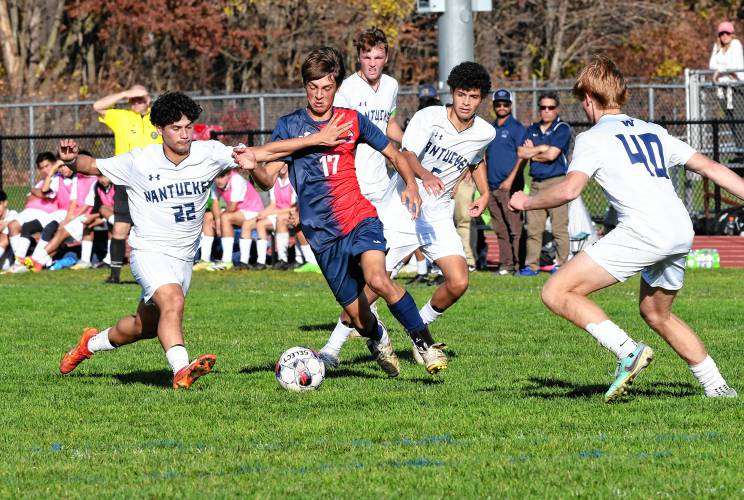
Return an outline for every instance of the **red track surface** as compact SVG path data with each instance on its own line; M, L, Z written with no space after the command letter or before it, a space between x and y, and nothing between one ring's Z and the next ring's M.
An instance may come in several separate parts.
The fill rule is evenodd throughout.
M711 248L719 251L721 267L732 268L744 268L744 237L734 236L695 236L693 243L693 249ZM494 233L489 231L485 235L486 242L488 247L487 262L488 266L495 266L499 261L499 255L497 239Z

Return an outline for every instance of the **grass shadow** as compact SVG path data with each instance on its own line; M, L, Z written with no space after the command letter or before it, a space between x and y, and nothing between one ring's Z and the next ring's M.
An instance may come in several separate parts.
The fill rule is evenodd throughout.
M327 332L329 336L331 331L332 332L336 325L336 323L323 323L319 324L300 325L298 330L305 332L311 332L320 331Z
M172 385L172 374L169 370L152 370L146 371L142 370L121 374L116 374L112 376L123 384L141 384L154 387L165 388L170 388Z
M559 379L549 378L531 377L527 381L530 385L522 389L524 397L535 397L545 399L553 399L566 398L570 399L591 397L604 394L610 384L598 384L582 385ZM695 395L699 393L691 384L682 382L656 382L630 388L630 395L653 397L682 397ZM492 392L496 388L486 390Z
M248 366L241 369L239 371L240 374L249 374L264 372L270 372L273 374L275 371L275 363L265 363L265 364L253 366Z

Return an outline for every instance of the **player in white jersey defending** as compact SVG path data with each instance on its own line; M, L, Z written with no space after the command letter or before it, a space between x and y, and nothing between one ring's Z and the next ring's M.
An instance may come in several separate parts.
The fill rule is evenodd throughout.
M334 99L334 106L351 108L362 114L374 124L390 139L400 144L404 133L395 118L397 106L398 83L395 78L383 73L388 58L389 46L385 33L376 27L361 32L355 43L359 64L359 69L343 81ZM355 169L362 195L366 198L377 208L383 197L389 183L388 167L382 154L366 144L360 144L357 148L355 160ZM320 352L338 351L348 337L357 331L343 322L340 317L326 345Z
M123 317L113 326L99 332L93 328L86 328L76 346L64 355L60 363L60 373L67 374L96 352L109 350L144 339L158 337L174 375L173 388L188 388L197 378L210 372L216 360L214 355L206 354L189 363L182 332L184 300L190 284L193 258L196 251L211 184L219 173L233 166L233 149L215 141L193 141L193 124L202 109L186 95L176 92L162 95L152 106L151 120L163 138L163 144L154 144L107 159L96 159L78 154L78 145L72 140L62 140L60 146L60 158L77 171L90 175L106 175L116 184L126 187L133 224L130 240L132 273L143 289L136 315ZM245 161L268 161L283 157L298 149L315 145L336 145L344 141L335 140L350 129L350 123L337 127L339 121L332 121L323 131L303 138L271 143L251 150L253 154Z
M591 293L627 279L641 272L639 311L646 323L664 339L687 364L709 397L736 397L736 391L728 386L701 341L688 325L672 313L672 304L683 283L686 256L690 249L694 235L689 215L669 179L668 168L679 165L710 179L736 196L744 199L744 181L726 167L704 156L657 125L645 122L622 113L627 91L625 79L612 61L604 57L597 57L581 71L573 89L593 127L577 137L572 160L565 180L533 197L527 197L521 190L512 196L510 204L513 209L526 210L556 207L577 198L592 175L603 189L610 203L618 212L618 225L606 236L576 256L551 277L542 289L542 300L550 310L586 330L618 359L616 377L604 396L606 402L613 401L627 391L634 379L653 359L653 349L642 343L637 343L607 316L601 308L586 297Z
M389 248L386 258L386 269L389 273L403 265L415 250L420 247L426 256L442 270L444 281L435 291L432 297L419 311L424 324L429 325L466 292L469 282L469 273L461 240L453 223L453 190L467 169L471 169L481 196L469 206L470 215L477 218L487 206L489 193L484 156L486 148L496 135L492 125L475 115L479 105L490 90L490 78L486 70L478 63L466 62L454 67L447 80L453 99L452 106L431 106L418 111L412 118L403 137L403 149L414 169L422 202L420 216L413 221L404 207L398 207L401 193L405 185L397 174L391 179L385 194L377 207ZM329 342L321 351L321 356L328 365L337 367L340 344ZM364 290L371 304L377 298L368 290ZM414 347L414 357L421 365L422 361ZM347 318L342 316L341 321L346 322Z

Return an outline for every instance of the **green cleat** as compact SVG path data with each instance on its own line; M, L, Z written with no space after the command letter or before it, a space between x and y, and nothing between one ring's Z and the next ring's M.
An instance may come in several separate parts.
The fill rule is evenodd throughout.
M299 273L321 273L321 270L318 264L306 263L301 266L294 269L294 272Z
M622 395L626 393L629 387L633 382L637 375L650 364L654 356L654 351L648 346L640 342L633 352L618 363L615 379L605 394L605 402L612 402Z

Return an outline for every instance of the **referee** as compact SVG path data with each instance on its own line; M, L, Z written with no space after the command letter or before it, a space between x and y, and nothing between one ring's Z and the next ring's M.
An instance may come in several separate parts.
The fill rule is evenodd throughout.
M125 153L134 148L141 148L154 143L162 143L162 139L150 120L150 109L151 99L147 88L141 85L135 85L129 89L122 92L107 95L94 103L93 108L99 115L99 121L109 127L113 131L115 142L115 155ZM126 243L132 223L129 211L129 205L125 189L116 186L114 205L114 223L112 239L110 247L111 272L105 283L120 284L120 275L125 253ZM128 100L129 109L120 108L113 108L121 100Z

